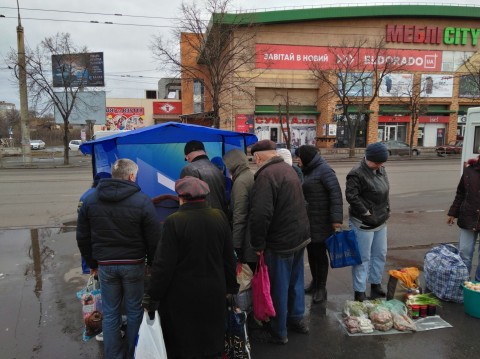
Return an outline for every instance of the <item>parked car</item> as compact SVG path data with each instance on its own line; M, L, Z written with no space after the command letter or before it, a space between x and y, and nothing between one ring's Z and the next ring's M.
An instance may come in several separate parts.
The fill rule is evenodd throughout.
M399 141L382 141L381 143L385 145L388 149L389 155L409 155L410 146L408 143ZM416 156L420 154L420 151L417 147L413 146L412 151L412 155Z
M454 141L450 141L447 145L439 146L436 147L436 152L438 156L441 156L447 154L461 154L462 152L463 144L463 140L452 140Z
M44 149L45 147L45 142L41 140L30 140L30 146L32 150L37 150Z
M78 151L80 146L82 142L81 140L71 140L69 143L69 150L74 151Z

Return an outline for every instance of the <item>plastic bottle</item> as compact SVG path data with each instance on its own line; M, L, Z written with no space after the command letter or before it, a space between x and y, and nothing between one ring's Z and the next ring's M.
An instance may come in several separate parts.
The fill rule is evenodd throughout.
M409 288L407 292L404 296L404 302L406 303L408 299L408 297L412 295L412 290L410 289Z

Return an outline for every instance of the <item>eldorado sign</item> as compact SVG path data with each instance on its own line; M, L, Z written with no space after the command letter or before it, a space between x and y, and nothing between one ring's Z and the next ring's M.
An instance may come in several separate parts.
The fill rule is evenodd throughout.
M442 51L414 50L404 50L388 49L382 52L381 56L377 55L378 49L363 48L358 51L358 56L345 56L345 55L357 53L357 49L329 47L289 45L261 44L256 44L256 68L262 68L275 69L306 70L310 69L313 64L321 68L342 68L341 62L349 61L352 68L359 67L369 69L373 69L376 62L380 65L385 63L392 62L396 65L402 65L404 71L441 71Z

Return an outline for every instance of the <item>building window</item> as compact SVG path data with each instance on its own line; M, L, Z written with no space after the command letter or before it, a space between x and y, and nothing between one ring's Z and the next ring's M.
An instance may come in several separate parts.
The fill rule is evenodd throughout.
M204 108L204 84L202 80L193 80L193 112L196 113L201 113L205 111Z

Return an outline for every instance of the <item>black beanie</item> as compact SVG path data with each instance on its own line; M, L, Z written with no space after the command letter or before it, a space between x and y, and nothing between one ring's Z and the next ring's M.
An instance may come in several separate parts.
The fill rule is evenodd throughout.
M365 151L365 156L367 160L372 162L379 163L383 163L387 161L388 159L389 153L386 147L386 146L379 142L378 142L368 145Z
M295 151L295 155L301 159L303 166L304 166L311 162L315 156L318 152L317 147L310 145L302 145Z

